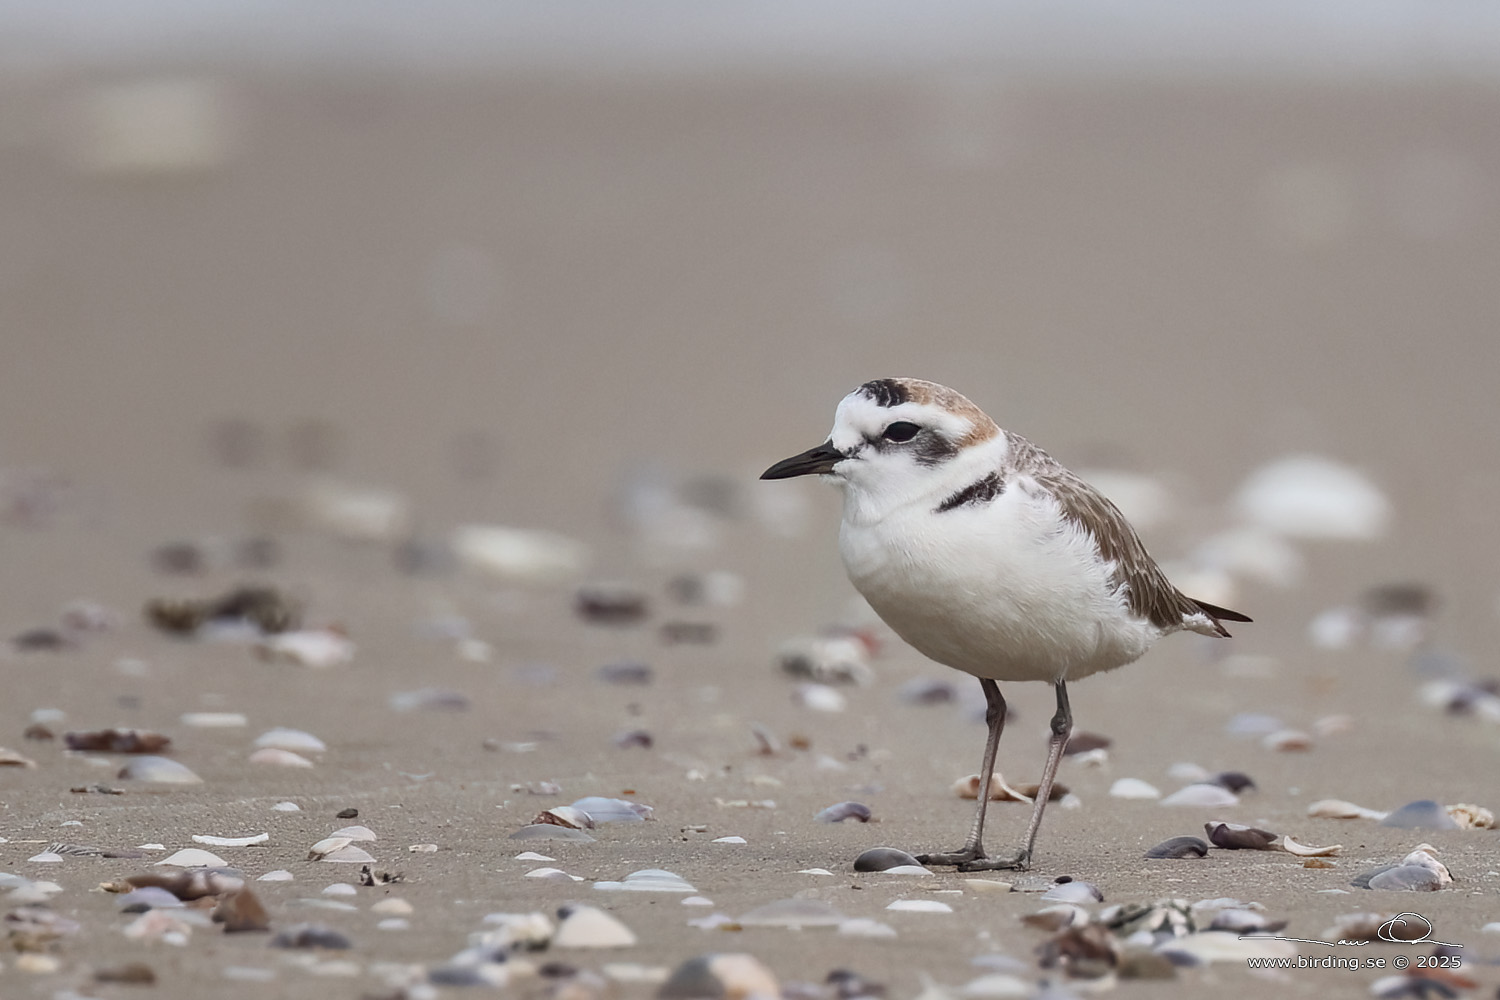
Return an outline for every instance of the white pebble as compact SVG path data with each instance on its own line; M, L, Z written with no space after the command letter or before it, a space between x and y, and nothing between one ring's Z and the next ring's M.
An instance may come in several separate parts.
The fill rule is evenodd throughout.
M551 862L557 859L531 851L526 851L515 856L514 860L542 862Z
M1121 778L1113 783L1109 792L1110 796L1128 799L1153 800L1161 797L1160 791L1154 786L1143 780L1135 778Z
M897 936L895 929L884 923L868 918L855 918L841 922L838 926L838 933L845 936L875 938L892 938Z
M910 912L935 913L953 913L952 907L945 903L935 900L911 899L895 900L887 906L887 910Z
M733 844L747 844L747 840L739 836L726 836L712 840L712 843Z
M402 931L410 929L410 921L399 917L391 917L380 920L376 926L378 930L387 931Z
M1239 804L1239 798L1227 789L1217 785L1202 783L1188 785L1161 800L1163 806L1212 807L1225 807Z
M300 806L296 803L288 801L283 801L276 804L272 807L273 811L288 812L301 812Z
M847 705L847 699L842 693L827 685L812 683L805 683L797 686L794 692L794 700L799 704L812 710L832 713L843 712Z
M248 725L248 718L242 713L216 712L196 712L183 714L180 719L181 723L186 726L196 728L236 728Z
M373 912L385 915L411 915L414 911L414 907L407 900L397 897L388 897L377 902L370 907Z
M271 748L300 753L321 753L327 750L326 744L320 739L305 731L283 727L278 727L267 731L256 739L254 745L258 748Z

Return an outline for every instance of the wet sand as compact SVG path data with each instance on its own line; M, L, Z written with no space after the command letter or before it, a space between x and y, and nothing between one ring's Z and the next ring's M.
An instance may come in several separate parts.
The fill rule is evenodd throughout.
M1016 921L1041 906L1033 893L980 893L946 870L924 880L852 873L862 849L955 847L971 815L948 785L978 768L977 685L893 644L837 715L800 708L772 656L782 640L846 618L852 595L835 557L836 497L814 484L753 482L761 467L822 440L838 396L868 377L908 373L949 383L1074 467L1115 463L1163 478L1178 496L1177 514L1146 534L1157 556L1176 559L1230 521L1223 502L1254 467L1285 452L1316 451L1363 468L1392 498L1396 521L1380 542L1305 544L1306 572L1294 587L1244 582L1232 605L1256 617L1230 644L1173 636L1135 665L1073 687L1077 725L1114 738L1107 768L1063 767L1081 808L1049 810L1034 876L1093 880L1111 902L1228 896L1260 902L1295 935L1318 937L1340 912L1420 910L1492 991L1500 904L1494 831L1415 832L1305 816L1308 802L1331 796L1386 810L1422 798L1494 807L1500 730L1417 704L1418 677L1396 651L1313 649L1308 619L1378 583L1421 580L1441 596L1434 642L1486 671L1496 637L1493 268L1500 231L1494 94L1480 87L1068 86L988 80L280 80L220 80L233 142L223 164L201 173L131 176L83 171L65 110L102 81L49 77L14 86L0 183L0 459L9 513L0 530L4 634L54 623L66 602L87 597L119 612L121 625L63 652L5 652L0 742L39 763L0 774L0 869L63 885L53 908L81 923L54 975L25 975L0 956L0 996L125 995L89 982L93 967L145 960L162 996L379 995L375 963L441 964L495 911L552 910L570 899L606 906L641 937L634 949L554 956L589 969L614 960L669 968L706 951L754 953L787 984L848 967L903 997L973 979L972 958L999 951L1029 962L1044 935ZM268 846L219 851L250 876L284 867L296 881L255 884L278 927L318 919L350 935L356 979L298 969L259 936L198 930L185 948L129 942L100 883L135 871L134 863L83 857L48 866L25 860L53 841L117 848L266 831ZM647 624L609 629L578 621L571 585L505 586L466 571L400 572L388 544L347 544L285 516L316 476L387 487L410 498L423 542L471 520L553 529L591 543L595 560L582 578L631 580L653 598ZM258 661L244 645L169 639L139 617L149 597L207 596L251 578L304 598L312 624L341 624L359 646L352 664L320 671ZM65 710L64 729L124 724L163 731L205 784L177 790L115 782L114 769L21 737L32 711ZM1219 963L1159 982L1120 982L1118 996L1364 994L1377 971L1293 971L1270 978ZM1285 854L1214 851L1202 861L1145 862L1145 848L1220 817L1346 848L1335 869L1309 870ZM705 548L643 545L620 499L707 475L726 511ZM800 894L895 927L895 941L851 939L826 930L700 931L686 921ZM593 794L630 796L655 808L653 823L602 827L592 845L519 844L506 838L541 809ZM350 821L375 829L377 869L402 873L400 885L360 890L355 913L298 906L352 871L304 859L309 845ZM1250 773L1260 790L1229 810L1176 809L1108 797L1119 776L1175 789L1166 769L1180 761ZM163 576L148 557L161 542L275 535L282 557L270 569ZM1355 873L1397 858L1428 840L1460 881L1414 901L1345 888ZM1241 711L1271 712L1297 728L1346 712L1354 725L1303 753L1274 753L1224 730ZM1009 779L1035 779L1043 756L1049 691L1012 685L1017 714L999 756ZM248 765L253 737L278 724L311 730L330 746L310 771ZM743 576L744 602L717 610L674 606L664 591L673 574L713 568ZM599 893L589 884L653 866L678 872L715 905ZM263 433L246 468L224 468L209 441L223 419L243 419ZM494 655L471 663L419 626L460 615ZM467 712L393 711L390 696L428 686L464 692ZM919 676L951 679L968 703L913 707L897 691ZM17 511L18 469L53 474L55 511ZM410 930L378 931L368 905L389 893L414 904ZM633 658L656 671L645 688L601 683L595 668ZM845 798L869 804L874 823L824 826L812 815ZM1000 803L991 811L992 849L1019 835L1027 807ZM524 849L540 850L583 883L525 879ZM713 621L712 644L665 644L668 621ZM190 729L180 715L203 710L245 712L244 729ZM771 490L805 500L804 519L755 513ZM752 724L810 748L757 755ZM951 915L887 913L903 897L948 901ZM225 982L225 965L275 970L272 984ZM616 734L649 730L651 749L617 749ZM122 797L68 792L98 781L126 788ZM554 798L514 790L540 780L562 786ZM774 800L775 809L724 808L718 800Z

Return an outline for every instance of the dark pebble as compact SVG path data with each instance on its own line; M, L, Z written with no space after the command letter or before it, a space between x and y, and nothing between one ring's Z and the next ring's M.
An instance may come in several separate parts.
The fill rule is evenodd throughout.
M600 680L607 683L622 685L647 685L653 680L653 669L646 664L635 662L623 662L601 666L597 673Z
M858 802L845 801L826 808L815 815L814 819L821 822L832 823L838 823L850 819L854 819L861 823L868 823L872 816L870 808Z
M931 705L948 704L956 701L958 696L954 686L947 681L931 678L918 678L904 684L897 694L904 703L916 705Z
M649 749L653 746L654 740L651 734L644 730L633 730L621 734L614 739L615 747L622 749L640 748Z
M57 652L69 648L70 642L62 633L54 629L42 627L25 630L13 637L12 642L18 651L29 652L43 651L48 652Z
M1177 836L1164 841L1154 846L1145 853L1144 857L1150 859L1180 859L1206 856L1209 846L1204 840L1191 836Z
M647 617L649 609L645 593L624 585L598 584L580 588L575 599L575 610L584 620L597 624L620 625L638 623Z
M1266 850L1278 835L1258 828L1222 822L1205 823L1205 828L1210 842L1217 847L1229 850Z
M271 947L294 949L315 949L344 950L352 947L352 942L345 934L320 924L303 923L286 929L275 935L270 942Z
M158 979L151 967L140 962L131 962L125 964L100 968L93 973L94 981L101 983L116 983L134 985L154 985Z
M873 872L883 871L896 867L909 865L921 867L915 857L902 850L886 847L880 847L867 850L858 856L854 863L854 871Z
M1098 749L1105 749L1112 745L1112 741L1109 737L1085 731L1080 731L1072 734L1064 750L1065 755L1070 756Z
M871 982L852 970L837 969L830 972L824 981L834 989L839 1000L854 1000L861 997L884 997L887 993L886 984Z
M344 819L350 819L357 818L359 814L358 808L350 807L340 810L335 814L335 818Z
M715 643L718 637L718 627L712 623L688 622L668 622L661 626L660 634L663 642L670 645L681 644L694 644L703 645Z
M1221 786L1238 795L1247 790L1253 790L1257 787L1254 781L1246 773L1235 771L1225 771L1218 774L1209 779L1209 783Z

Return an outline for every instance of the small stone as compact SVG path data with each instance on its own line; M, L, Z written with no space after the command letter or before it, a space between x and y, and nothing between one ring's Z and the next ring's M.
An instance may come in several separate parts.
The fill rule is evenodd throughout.
M1238 824L1217 821L1204 824L1209 841L1215 846L1227 850L1249 849L1254 850L1268 850L1279 835L1261 829Z
M150 966L140 962L130 962L120 965L103 967L93 973L94 982L105 983L114 983L134 985L154 985L158 979Z
M752 955L735 953L711 953L690 959L675 969L657 993L658 1000L750 1000L754 998L775 998L781 996L781 987L773 973Z
M855 871L864 872L879 872L900 866L922 867L916 858L908 853L895 848L877 847L865 851L856 858L853 866Z
M249 887L245 886L237 891L224 894L211 914L213 921L224 924L225 933L269 931L270 927L270 917L263 904Z
M1147 851L1144 857L1150 859L1177 859L1205 857L1208 852L1209 845L1202 839L1190 836L1180 836L1171 838L1156 845Z
M270 942L270 947L293 949L311 949L344 950L351 948L353 944L348 937L341 932L322 925L307 923L302 923L286 929L278 933Z
M335 818L344 819L358 818L359 812L357 808L347 807L339 811L335 814Z
M67 749L75 751L129 754L156 754L171 746L170 738L162 734L145 730L113 728L93 731L69 731L64 734L64 743Z
M816 821L828 823L838 823L849 819L853 819L861 823L868 823L871 819L871 810L866 806L858 802L846 801L828 807L822 810L813 817Z

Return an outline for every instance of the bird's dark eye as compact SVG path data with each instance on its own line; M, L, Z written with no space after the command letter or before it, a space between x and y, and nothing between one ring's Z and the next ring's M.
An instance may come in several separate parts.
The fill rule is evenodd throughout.
M905 421L898 421L891 424L884 430L882 437L888 441L900 443L912 440L919 433L920 428L917 424Z

